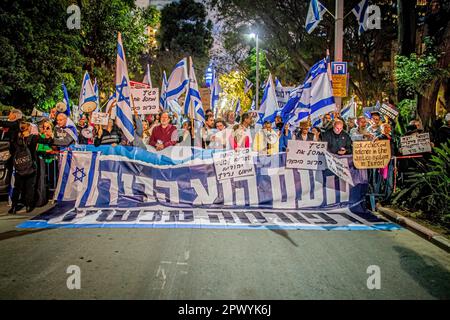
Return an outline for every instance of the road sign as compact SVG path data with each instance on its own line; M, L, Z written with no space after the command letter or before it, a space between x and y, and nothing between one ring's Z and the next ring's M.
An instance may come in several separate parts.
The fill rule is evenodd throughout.
M331 67L332 75L332 79L333 95L336 97L345 97L347 96L348 86L347 63L348 62L332 62Z
M346 75L347 73L347 62L332 62L331 65L332 71L332 75L337 75L335 74L342 75Z

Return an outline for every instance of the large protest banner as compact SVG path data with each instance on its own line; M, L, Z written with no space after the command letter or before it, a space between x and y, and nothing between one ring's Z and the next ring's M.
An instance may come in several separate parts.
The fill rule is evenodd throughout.
M288 149L286 161L286 168L292 168L312 170L323 170L327 169L327 166L324 152L327 150L327 142L300 141L298 140L288 140Z
M386 167L388 165L391 158L391 153L390 142L391 141L387 140L373 142L371 141L353 141L353 163L357 169L382 168Z
M136 110L138 115L152 114L156 114L160 112L159 107L159 88L149 88L151 89L144 88L139 89L131 89L131 94L133 98L133 106Z
M401 137L401 153L404 155L408 155L426 152L431 152L431 145L430 140L429 133L425 133L421 134L415 134L408 136Z
M363 203L367 187L367 175L365 170L354 170L351 157L347 157L354 187L349 185L330 171L286 169L286 153L269 156L259 156L252 154L255 175L234 177L230 179L218 180L213 154L224 151L189 148L188 152L176 152L177 146L160 154L130 147L92 146L80 146L62 154L60 178L55 192L58 203L52 210L20 225L21 228L53 228L57 227L78 228L88 227L111 228L119 227L140 228L273 228L329 230L391 230L399 227L376 218L365 210ZM183 154L183 157L171 157L172 153Z

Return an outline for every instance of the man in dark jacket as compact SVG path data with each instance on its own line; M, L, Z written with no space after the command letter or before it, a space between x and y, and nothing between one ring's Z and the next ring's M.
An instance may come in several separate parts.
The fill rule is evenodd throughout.
M333 125L333 129L323 133L322 141L326 142L328 143L327 147L328 151L334 154L342 155L347 154L352 154L352 142L350 137L347 132L343 131L344 124L342 120L336 119Z

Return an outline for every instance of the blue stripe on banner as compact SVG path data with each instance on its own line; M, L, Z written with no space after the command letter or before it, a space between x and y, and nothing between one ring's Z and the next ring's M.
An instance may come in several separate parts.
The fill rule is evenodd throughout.
M305 230L328 231L384 231L405 230L401 226L391 223L386 223L375 225L361 225L337 226L291 226L269 225L250 226L246 225L228 225L190 224L117 224L113 223L81 224L50 224L44 221L27 221L17 226L17 228L47 228L54 229L61 228L65 229L70 228L76 229L89 228L140 228L163 229L234 229L257 230Z
M172 96L179 94L185 87L188 83L188 80L184 80L182 84L178 87L170 91L166 92L166 99L171 97Z
M124 126L126 130L130 133L130 135L134 136L134 128L133 124L129 118L127 118L127 117L119 106L117 106L116 109L116 114Z
M81 206L85 206L86 202L91 191L93 179L94 177L94 173L96 166L96 161L98 154L97 152L93 152L92 155L91 163L89 172L88 177L88 183L87 188L81 200L80 204Z
M70 151L68 151L67 155L66 162L64 170L61 184L60 191L58 195L57 201L62 201L65 191L66 186L69 178L71 165L72 159L72 152Z

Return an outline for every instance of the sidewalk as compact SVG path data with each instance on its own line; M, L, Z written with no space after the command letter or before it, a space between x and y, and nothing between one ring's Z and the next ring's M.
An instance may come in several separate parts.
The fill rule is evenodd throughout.
M403 216L394 210L389 208L383 207L377 203L377 211L386 217L403 226L404 226L434 244L446 251L450 253L450 241L446 238L440 234L427 228L416 222L408 218Z

